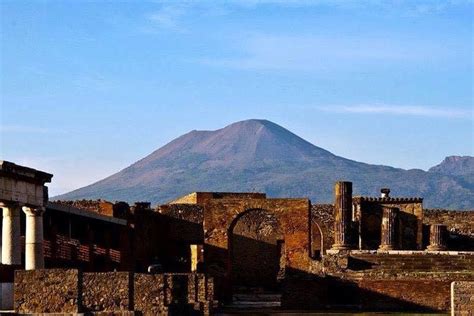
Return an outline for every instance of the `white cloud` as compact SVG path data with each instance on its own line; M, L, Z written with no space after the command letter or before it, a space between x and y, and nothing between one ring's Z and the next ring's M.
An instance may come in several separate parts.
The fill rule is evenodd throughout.
M328 112L343 113L375 114L384 114L401 115L416 116L431 117L456 118L473 119L473 110L468 110L456 108L445 108L421 106L391 105L354 105L352 106L336 106L318 107L318 109Z

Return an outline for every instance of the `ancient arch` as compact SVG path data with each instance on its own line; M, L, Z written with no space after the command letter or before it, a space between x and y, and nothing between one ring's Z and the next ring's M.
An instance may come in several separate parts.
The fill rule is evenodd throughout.
M314 259L320 259L324 253L324 238L322 230L320 226L315 219L311 219L311 257Z
M248 209L236 217L230 226L228 231L229 245L230 266L229 270L232 282L233 288L246 287L259 287L267 289L275 289L278 285L278 281L284 277L285 258L284 249L284 239L280 224L276 216L272 213L263 209Z

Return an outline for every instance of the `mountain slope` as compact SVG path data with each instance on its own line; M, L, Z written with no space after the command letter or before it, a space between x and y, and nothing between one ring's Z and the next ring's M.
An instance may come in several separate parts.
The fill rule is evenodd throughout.
M270 196L293 197L309 197L315 202L330 202L332 198L332 190L334 182L341 179L354 181L354 193L364 195L378 195L378 190L382 187L390 187L395 196L425 196L425 204L429 207L460 208L474 208L474 184L471 177L454 176L438 172L427 172L420 170L406 170L383 166L366 164L339 157L308 142L278 125L266 120L248 120L235 123L215 131L193 131L176 139L137 162L117 173L96 183L57 197L59 199L102 198L112 200L164 202L193 191L258 191L265 192Z
M474 157L466 156L449 156L444 159L441 163L429 169L428 171L442 174L462 176L470 176L474 175Z

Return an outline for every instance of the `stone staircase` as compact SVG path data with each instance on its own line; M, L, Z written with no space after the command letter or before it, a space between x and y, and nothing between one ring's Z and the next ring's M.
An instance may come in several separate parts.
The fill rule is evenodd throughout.
M265 290L261 288L246 288L244 289L240 288L234 291L232 303L225 306L224 309L227 311L250 310L275 310L281 308L281 294L277 292Z
M348 264L348 269L354 271L366 271L370 270L374 271L401 272L416 272L420 271L433 272L460 272L464 271L469 272L474 272L474 253L457 254L455 255L435 253L418 253L414 252L409 254L367 253L351 253Z

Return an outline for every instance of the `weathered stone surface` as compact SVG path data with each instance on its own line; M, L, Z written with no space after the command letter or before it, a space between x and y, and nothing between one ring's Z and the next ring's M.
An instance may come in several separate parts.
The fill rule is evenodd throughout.
M461 316L469 316L474 314L474 281L456 281L451 283L451 315L454 316L460 315Z
M29 271L19 270L15 272L14 293L14 308L17 313L76 313L80 311L80 279L78 270L68 269L51 269L49 270L33 270Z
M132 277L130 273L126 272L106 272L102 273L83 273L83 287L82 302L85 311L103 311L110 312L131 310L133 305L132 288Z
M168 309L165 305L165 292L164 276L159 274L152 275L148 274L135 274L134 279L134 295L135 311L141 312L143 316L152 315L159 315L166 314Z
M311 221L317 224L322 233L323 243L323 255L325 251L331 248L332 244L334 244L334 206L331 204L313 204L311 207ZM312 233L317 232L317 230L312 229Z

